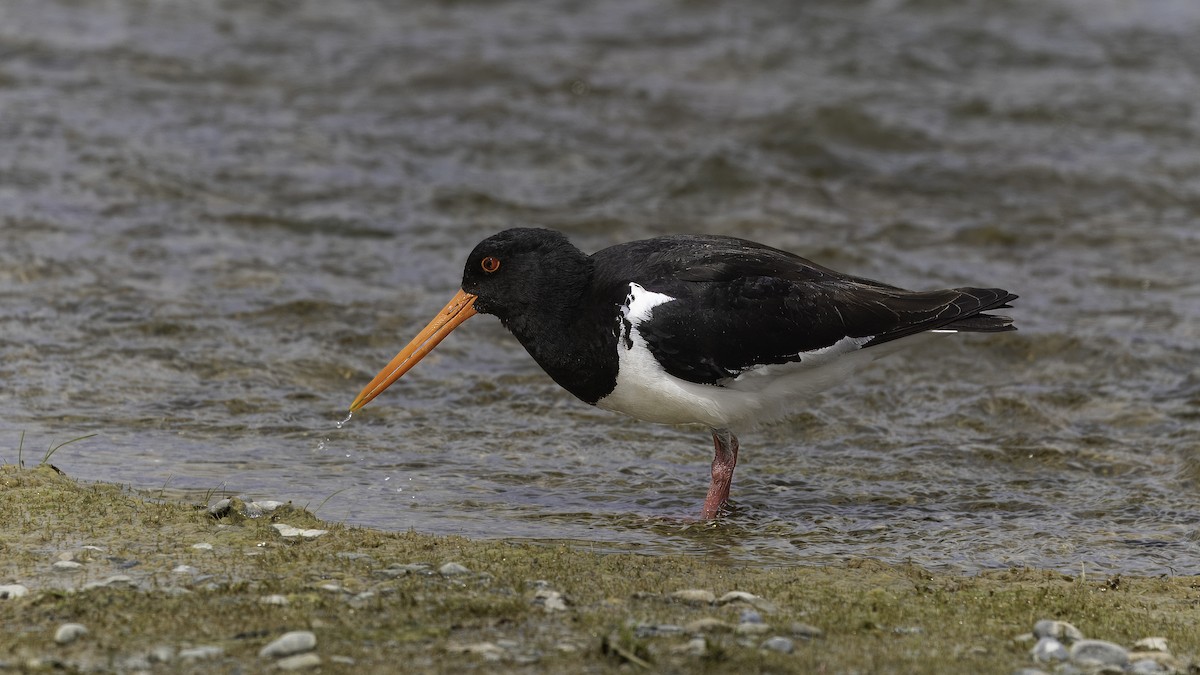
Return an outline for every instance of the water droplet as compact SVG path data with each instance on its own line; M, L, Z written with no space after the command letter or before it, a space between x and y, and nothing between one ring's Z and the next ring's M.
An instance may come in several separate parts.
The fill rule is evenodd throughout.
M349 422L353 415L353 412L347 414L346 418L340 421L335 424L336 428L340 429Z

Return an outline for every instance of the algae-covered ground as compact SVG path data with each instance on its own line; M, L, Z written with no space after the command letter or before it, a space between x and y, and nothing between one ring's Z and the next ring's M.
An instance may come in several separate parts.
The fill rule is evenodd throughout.
M202 506L146 498L112 485L80 483L45 465L34 468L0 467L0 584L9 589L0 603L0 669L118 672L255 672L277 669L281 662L258 655L263 646L289 631L312 631L318 645L299 666L316 664L320 672L590 672L1009 673L1031 665L1027 634L1038 619L1069 620L1087 636L1131 647L1142 637L1164 636L1174 656L1156 658L1178 672L1200 672L1192 662L1200 650L1200 577L1142 578L1073 578L1049 571L1009 570L966 576L858 560L835 566L769 568L728 566L697 557L593 553L575 548L385 532L321 522L308 512L285 505L256 518L246 517L238 501L220 518ZM54 634L64 623L80 623L88 633L63 645ZM329 531L316 537L281 536L276 524ZM761 648L773 636L792 641L792 653Z

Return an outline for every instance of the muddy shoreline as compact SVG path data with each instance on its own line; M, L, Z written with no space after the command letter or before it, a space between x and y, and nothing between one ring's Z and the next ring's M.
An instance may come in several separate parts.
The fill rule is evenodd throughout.
M1167 672L1198 672L1200 577L1096 577L1020 568L965 576L854 558L840 565L761 568L719 565L699 556L596 554L577 548L387 532L324 522L290 504L247 504L235 499L221 508L152 499L114 485L81 483L44 465L24 469L0 466L0 584L5 590L0 669L82 672L234 672L319 668L321 672L389 672L402 662L409 672L755 672L1011 672L1033 667L1031 630L1038 619L1071 621L1086 637L1109 641L1130 650L1145 637L1165 637L1169 652L1149 655ZM316 644L296 654L263 651L271 642L293 632L310 633Z

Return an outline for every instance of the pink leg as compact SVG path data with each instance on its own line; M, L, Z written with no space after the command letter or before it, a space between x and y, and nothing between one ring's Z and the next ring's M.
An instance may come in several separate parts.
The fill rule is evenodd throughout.
M729 431L724 429L712 429L715 453L711 469L711 481L702 512L702 519L709 520L714 519L718 516L728 500L732 478L736 464L739 446L737 438Z

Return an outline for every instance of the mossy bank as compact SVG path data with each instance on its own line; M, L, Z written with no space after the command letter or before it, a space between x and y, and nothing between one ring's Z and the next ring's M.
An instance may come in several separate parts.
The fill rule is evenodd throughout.
M237 500L218 514L199 506L148 499L110 485L82 484L44 465L34 468L0 467L0 632L0 669L102 672L249 672L310 667L326 672L651 672L1008 673L1033 666L1027 634L1039 619L1068 620L1089 636L1132 648L1142 637L1164 637L1171 653L1153 656L1166 672L1200 672L1192 658L1200 652L1200 577L1128 578L1070 577L1048 571L1012 570L965 576L854 559L838 566L765 568L727 566L698 557L597 554L574 548L384 532L321 522L306 511L283 504L253 519ZM310 631L317 641L300 656L259 655L264 646L291 631Z

